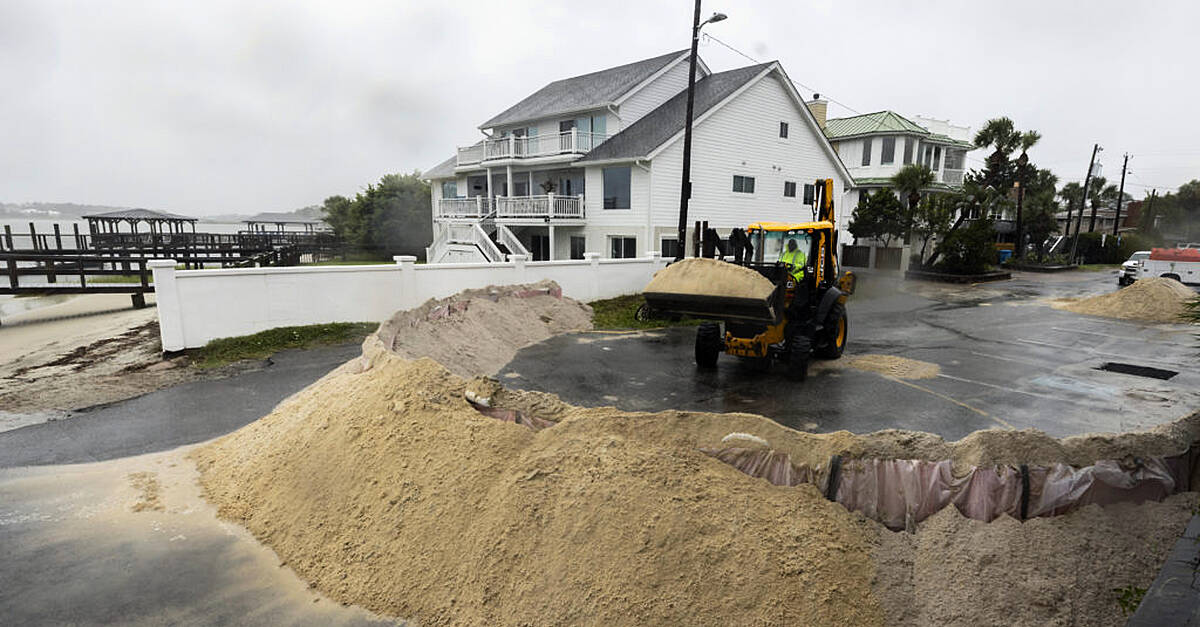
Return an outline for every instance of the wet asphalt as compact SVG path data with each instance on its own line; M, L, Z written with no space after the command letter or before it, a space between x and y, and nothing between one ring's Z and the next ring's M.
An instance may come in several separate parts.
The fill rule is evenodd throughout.
M300 351L285 351L272 356L267 367L227 378L190 382L156 391L139 397L75 413L67 419L31 425L0 433L0 468L35 465L94 462L159 451L207 440L233 431L269 413L276 404L315 381L333 369L361 353L361 345L355 343Z
M898 281L876 276L865 276L848 304L850 334L846 354L881 353L936 363L942 370L937 378L905 381L847 368L815 366L804 383L790 382L779 369L763 374L723 354L715 371L698 370L693 363L693 327L627 334L597 332L560 336L522 350L499 376L507 386L555 393L571 403L587 406L609 405L630 411L687 410L758 413L793 428L821 432L845 430L861 433L890 428L929 431L953 440L984 428L1037 428L1057 437L1083 433L1137 429L1168 422L1200 407L1200 346L1193 327L1135 322L1080 315L1051 308L1048 299L1081 296L1116 290L1115 275L1103 272L1062 275L1017 274L1012 281L956 287ZM1110 361L1174 370L1180 374L1167 381L1097 370Z

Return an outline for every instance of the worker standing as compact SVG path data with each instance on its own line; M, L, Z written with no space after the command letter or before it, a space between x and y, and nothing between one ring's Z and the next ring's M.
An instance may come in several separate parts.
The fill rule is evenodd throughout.
M806 257L805 253L798 246L796 239L789 239L787 245L787 249L780 258L780 261L787 265L790 273L798 284L805 276Z

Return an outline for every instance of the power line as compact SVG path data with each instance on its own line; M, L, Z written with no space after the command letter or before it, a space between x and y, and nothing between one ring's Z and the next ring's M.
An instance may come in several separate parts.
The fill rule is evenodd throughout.
M705 32L702 36L706 39L711 40L738 54L756 64L760 64L762 62L741 51L727 43ZM829 101L838 105L860 116L861 112L833 98L826 95L825 98ZM795 85L810 93L819 93L819 90L803 84L789 77L789 80Z

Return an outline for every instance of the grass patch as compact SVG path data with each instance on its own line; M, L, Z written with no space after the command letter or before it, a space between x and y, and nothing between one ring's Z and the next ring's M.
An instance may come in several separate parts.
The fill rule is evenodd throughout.
M615 298L595 301L589 303L594 312L593 321L595 329L650 329L677 326L694 326L700 324L701 320L685 317L676 321L665 318L655 318L644 321L637 320L635 316L637 310L645 302L641 295L629 295Z
M101 276L87 277L87 283L92 284L141 284L141 279L140 275L103 275ZM149 285L153 285L153 277L151 275L147 277Z
M378 323L335 323L300 326L280 327L245 336L215 339L203 347L189 352L193 365L203 369L220 367L240 360L263 359L285 349L300 349L351 342L360 341L378 328Z
M380 265L395 264L395 260L364 259L362 260L333 260L301 264L305 266L344 266L367 265Z
M1079 270L1090 272L1099 272L1120 269L1122 264L1082 264L1078 266Z

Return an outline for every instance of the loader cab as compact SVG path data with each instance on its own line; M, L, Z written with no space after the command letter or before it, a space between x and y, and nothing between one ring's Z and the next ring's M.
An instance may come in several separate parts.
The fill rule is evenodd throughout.
M812 242L812 235L804 229L789 229L791 230L760 231L751 233L751 239L756 251L756 261L762 263L771 263L779 261L785 251L789 250L789 242L795 242L799 250L804 251L806 258L811 256Z

